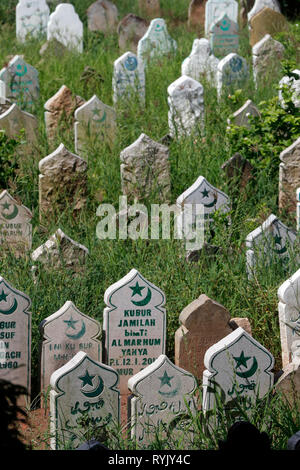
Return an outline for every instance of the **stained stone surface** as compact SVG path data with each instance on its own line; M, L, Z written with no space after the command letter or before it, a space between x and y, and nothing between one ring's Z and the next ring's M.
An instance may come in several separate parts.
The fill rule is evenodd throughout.
M276 390L281 392L284 399L288 402L291 407L295 407L295 403L299 402L300 394L300 364L292 362L286 366L283 370L283 375L279 379L275 386Z
M103 323L103 329L105 336L105 362L118 371L120 379L120 391L122 395L128 393L128 379L155 361L160 355L165 353L166 333L166 313L164 308L165 300L165 294L153 284L147 280L136 270L132 269L128 274L105 291L104 300L107 306L104 310Z
M253 166L244 158L238 153L236 153L220 167L224 172L226 176L227 181L230 186L234 186L238 185L238 189L241 190L245 187L252 176Z
M232 20L237 23L238 21L238 2L234 0L208 0L205 6L205 33L206 37L208 37L210 29L213 23L217 21L222 14L226 13L228 17Z
M146 65L151 59L160 57L167 54L174 54L177 48L177 42L169 35L166 24L164 19L160 18L156 18L152 20L148 29L144 36L139 40L137 51L138 58Z
M139 40L143 37L147 30L149 26L149 22L142 18L136 15L130 13L122 19L118 25L117 29L118 37L118 42L120 50L124 52L126 51L130 51L136 54Z
M169 110L168 114L169 132L172 137L188 135L203 130L204 124L204 93L203 86L197 81L190 77L183 75L168 87L168 100Z
M219 57L223 57L231 53L238 53L239 43L239 29L238 24L229 18L226 13L223 14L214 22L212 24L209 31L210 45L212 50L215 55Z
M168 147L152 140L152 139L145 134L143 132L138 139L132 144L123 150L120 155L121 165L121 177L122 193L132 198L143 199L151 195L159 202L167 202L170 197L170 174L169 151Z
M188 11L188 27L191 28L199 30L204 30L205 18L205 7L207 0L191 0Z
M138 97L141 103L145 105L145 73L143 64L137 56L129 51L125 53L114 62L114 67L112 83L113 89L113 101L115 105L120 100L122 100L124 104L129 100Z
M300 171L299 162L300 164L300 136L294 143L281 152L279 156L281 162L279 166L279 209L294 214L296 213L296 205L295 194L299 185Z
M50 378L53 372L64 365L80 351L84 351L92 359L99 362L102 362L102 347L98 337L101 329L100 323L94 319L82 313L71 301L67 301L59 310L46 318L40 323L39 328L42 340L40 347L40 352L41 356L40 363L41 392L45 392L50 384Z
M257 86L259 83L263 84L267 76L273 76L277 72L278 68L278 62L284 58L284 54L285 48L280 42L273 39L270 34L266 34L263 38L254 45L252 49L253 73L254 80Z
M172 429L171 433L172 437L176 439L176 442L184 441L185 449L193 442L193 433L178 424L175 428L171 428L172 422L179 414L184 412L189 408L189 413L196 414L196 404L194 394L197 386L195 378L192 374L176 366L170 361L166 355L162 354L156 360L156 361L129 379L128 383L128 387L133 394L130 398L131 431L131 437L136 440L138 447L143 448L150 444L155 438L155 431L159 431L162 435L166 437L166 433Z
M264 8L266 7L271 9L276 12L281 13L280 5L278 0L255 0L255 2L252 8L247 15L248 23L250 23L251 19Z
M4 129L8 137L13 138L19 136L22 129L25 131L26 145L37 144L38 123L37 119L31 114L27 112L21 110L15 103L10 106L4 106L5 111L1 114L2 108L0 104L0 129Z
M288 28L288 24L286 19L282 14L277 12L272 9L265 7L252 17L250 23L250 38L249 40L252 47L258 42L267 34L273 35L280 32L284 31Z
M245 59L235 53L230 53L219 62L217 72L217 86L218 96L220 97L223 90L234 91L235 89L244 85L249 76L249 72L247 63Z
M286 107L282 91L282 89L286 86L291 93L291 97L293 104L294 102L295 107L299 108L300 106L300 71L299 69L295 69L291 72L296 76L291 77L287 76L285 76L280 80L279 85L280 89L279 90L279 100L282 107L284 108Z
M6 89L5 82L1 80L0 81L0 105L2 105L6 103Z
M84 351L79 351L70 361L52 374L50 381L52 388L50 395L50 414L51 450L62 450L68 448L74 450L85 440L86 425L82 425L83 419L87 414L90 420L90 425L100 431L106 432L118 426L120 421L120 395L118 389L118 374L110 367L92 359Z
M195 39L193 43L191 54L182 62L181 70L181 74L189 76L196 80L201 81L202 78L205 78L215 85L216 83L216 76L219 59L215 57L212 53L209 43L208 39L204 38L199 39Z
M160 17L160 0L140 0L138 1L139 9L140 10L142 15L146 15L147 17L156 18Z
M260 117L260 112L252 101L253 100L247 100L244 105L240 108L233 114L231 120L229 117L228 121L228 125L233 124L237 126L243 126L249 128L250 128L250 125L248 117L250 115L256 117L254 116Z
M60 3L56 8L54 12L50 15L47 27L47 40L55 38L65 46L70 49L81 53L83 50L83 25L72 4L64 3Z
M87 10L88 26L89 31L101 31L104 33L115 32L117 27L118 21L118 10L115 4L107 0L98 0L91 4Z
M17 39L24 43L27 35L34 37L38 37L46 34L50 10L45 0L19 0L19 1L16 7L16 33Z

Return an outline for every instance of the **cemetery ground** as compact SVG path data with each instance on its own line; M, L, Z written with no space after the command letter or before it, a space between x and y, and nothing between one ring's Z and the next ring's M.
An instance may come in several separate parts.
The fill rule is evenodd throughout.
M40 401L47 403L47 396L39 396L39 344L41 340L38 327L41 321L59 309L69 299L80 311L102 323L105 290L134 268L166 294L167 332L166 355L174 362L174 335L179 325L178 317L183 308L204 293L226 307L232 317L247 317L251 324L253 337L272 353L275 359L275 375L282 369L278 313L277 288L299 268L296 251L287 264L275 260L269 265L260 265L253 279L249 280L246 271L246 236L273 213L289 227L296 228L295 215L278 209L278 183L279 153L299 138L300 110L292 106L285 110L276 103L278 81L289 71L300 67L300 17L289 20L289 30L273 36L285 46L285 61L277 64L257 90L251 77L244 88L225 94L218 102L216 89L204 79L205 132L169 141L171 173L171 203L201 175L231 197L230 225L222 214L217 214L209 243L219 247L217 253L201 252L197 261L188 263L183 242L175 239L165 240L99 240L96 235L97 218L96 211L99 204L112 203L117 210L121 193L120 168L120 152L137 139L142 131L157 142L169 133L167 87L181 75L181 63L189 55L196 33L187 28L187 0L161 0L162 17L167 21L169 34L177 40L178 50L173 58L161 58L149 65L146 72L146 104L144 108L134 99L117 106L117 134L115 140L91 142L88 154L88 196L85 209L74 217L73 206L54 212L51 219L40 221L38 195L39 161L52 152L62 143L75 154L73 123L71 118L62 118L58 134L53 142L47 141L44 120L44 103L64 85L87 101L95 94L105 103L112 106L112 81L113 63L120 55L117 33L104 34L84 29L84 50L82 54L66 51L59 58L50 51L46 56L38 54L45 39L19 44L15 38L14 8L17 2L2 0L0 8L0 61L3 66L15 55L21 55L39 71L40 97L32 110L39 123L38 143L21 152L22 142L15 148L0 139L0 190L6 189L33 212L33 250L46 241L60 227L68 236L90 249L84 271L77 275L66 269L40 269L34 283L31 270L33 263L29 256L17 258L10 254L0 255L0 275L32 299L32 394L28 408L33 423L26 435L27 442L34 449L49 448L49 432L47 428L47 410L37 411ZM270 436L273 449L285 449L288 438L300 429L300 403L288 404L282 396L271 394L259 401L251 413L251 422ZM204 432L202 413L192 419L196 437L193 449L217 449L219 439L224 439L235 417L220 406L218 411L221 424L212 432ZM252 177L241 191L235 182L228 182L220 166L236 152L241 153L254 166ZM261 125L254 121L250 130L234 128L232 132L227 131L227 119L249 99L255 103L262 115ZM112 435L100 435L101 442L114 449L131 449L133 445L120 429ZM251 50L246 27L240 31L239 55L246 58L251 70ZM137 1L115 0L121 18L129 12L139 14ZM93 2L86 0L72 0L77 12L86 25L86 9ZM180 448L181 443L158 437L153 449ZM157 203L154 194L142 202L150 210L151 203ZM88 76L82 77L86 65L95 70ZM87 423L87 436L94 431ZM39 428L44 414L46 423ZM7 165L7 160L16 162L13 166ZM246 413L241 402L240 414Z

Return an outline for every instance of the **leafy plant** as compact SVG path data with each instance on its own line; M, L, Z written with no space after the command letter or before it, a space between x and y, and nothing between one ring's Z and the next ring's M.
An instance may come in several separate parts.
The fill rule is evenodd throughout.
M19 144L18 140L14 139L8 138L4 131L0 131L0 188L5 189L8 183L9 179L14 177L18 168L18 164L16 160L15 151Z

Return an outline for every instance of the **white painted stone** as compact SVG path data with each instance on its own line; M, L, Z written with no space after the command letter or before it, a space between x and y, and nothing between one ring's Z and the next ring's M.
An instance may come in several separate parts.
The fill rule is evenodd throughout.
M50 383L53 388L50 393L50 418L51 446L52 450L62 450L68 448L73 450L87 440L83 432L87 430L81 423L84 417L90 417L90 425L105 432L119 425L120 417L120 396L117 388L118 382L118 374L111 367L93 360L84 351L79 351L69 362L54 372L51 376Z
M54 38L70 49L74 49L82 54L83 48L83 25L72 4L62 3L56 7L54 12L50 15L47 30L47 39L48 41Z
M49 18L50 10L45 0L20 0L16 7L16 33L17 39L24 43L27 35L38 38L41 35L45 35L47 31L47 26Z
M6 89L5 82L1 80L0 81L0 105L6 103Z
M227 14L223 13L217 20L213 22L210 28L209 33L210 45L212 50L215 55L219 57L223 57L231 53L237 53L239 46L239 30L238 23L229 18Z
M300 365L300 340L296 340L292 342L291 350L292 352L292 360L293 364L298 365Z
M137 49L137 55L140 61L146 64L152 59L171 53L175 52L177 48L177 43L168 33L166 24L164 19L160 18L154 18L151 22L147 31L143 37L139 41Z
M204 92L203 87L199 82L190 77L183 75L168 87L168 102L169 106L168 119L170 134L173 137L177 135L179 136L189 135L194 132L203 131L204 125L204 100L203 96Z
M27 112L21 110L16 104L12 104L9 108L0 115L0 128L6 131L7 136L11 138L19 136L22 129L26 130L25 131L26 144L28 145L37 144L38 124L38 120L31 114Z
M207 0L205 7L205 35L208 36L210 28L213 23L217 21L221 14L226 13L230 19L237 23L238 21L238 2L234 0Z
M285 47L278 41L274 40L270 34L266 34L265 36L252 47L253 78L257 87L260 81L264 82L263 81L266 76L266 74L270 74L278 68L278 60L283 59L284 55Z
M284 108L286 107L282 92L280 88L281 88L286 85L290 90L292 94L292 100L295 106L295 107L299 108L300 106L300 69L296 69L292 71L293 73L299 76L299 79L294 78L296 77L291 77L285 76L280 80L279 85L279 100L282 107Z
M125 53L114 62L114 67L112 83L113 89L113 101L115 105L121 99L125 102L131 99L135 96L137 96L142 104L145 104L145 75L143 63L141 61L136 55L129 51Z
M299 231L300 229L300 188L297 188L296 193L296 209L297 227L297 231Z
M202 409L206 412L212 409L216 403L216 396L213 389L221 395L221 400L225 404L239 397L244 399L249 406L256 401L256 397L261 398L267 393L273 385L273 374L271 371L274 365L274 359L270 352L243 329L240 327L231 333L207 350L204 358L204 362L206 369L203 374L203 402Z
M255 0L254 6L253 7L249 12L247 15L248 21L249 24L251 19L254 15L255 15L265 7L269 8L279 13L281 13L280 6L278 0Z
M135 396L130 398L131 424L131 438L135 440L139 448L145 447L154 441L156 432L160 432L162 436L166 436L166 431L178 414L188 411L193 414L197 411L194 393L196 389L197 385L195 378L192 374L176 366L170 361L166 355L162 354L150 365L129 379L128 383L128 387ZM184 441L186 450L188 444L193 442L193 434L188 435L188 429L180 428L180 424L171 431L172 437L176 438L176 442Z
M245 59L235 53L230 53L220 61L218 65L217 76L217 87L218 97L220 97L222 92L224 88L229 90L233 90L238 87L243 85L248 78L249 74L247 63Z
M214 85L216 84L216 76L219 59L215 57L212 53L209 43L208 39L204 38L199 39L194 39L192 50L190 54L182 63L181 70L181 74L189 76L196 80L200 81L204 77L208 81Z
M46 392L47 388L50 384L50 378L53 372L64 365L80 351L84 351L92 359L99 362L102 362L102 350L101 343L98 338L101 328L100 323L92 318L82 313L78 309L71 301L67 301L58 311L49 316L40 323L39 328L43 340L40 347L41 359L40 364L41 392Z
M233 124L237 126L244 126L248 128L250 128L249 118L248 120L249 115L258 117L260 116L260 112L259 111L255 105L251 100L247 100L244 105L240 108L233 114L232 118L227 120L228 124L229 125Z
M165 294L158 288L147 280L136 270L132 269L128 274L105 291L104 300L107 306L104 310L103 323L103 329L105 336L105 362L118 371L120 379L120 394L128 394L128 379L153 362L165 352L166 334L166 313L163 307L165 303Z

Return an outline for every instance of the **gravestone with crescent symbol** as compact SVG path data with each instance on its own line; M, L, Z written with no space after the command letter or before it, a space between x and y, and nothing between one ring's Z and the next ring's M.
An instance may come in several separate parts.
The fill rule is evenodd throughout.
M54 12L50 15L47 27L47 40L49 41L54 38L68 48L77 52L82 53L83 49L83 25L72 4L62 3L56 7Z
M193 433L187 428L187 423L179 421L176 426L173 421L188 410L192 414L196 414L196 404L194 395L197 385L195 377L190 373L176 366L170 361L166 355L162 354L150 365L129 379L128 383L128 387L134 395L130 397L130 402L129 415L131 418L131 437L136 441L139 448L144 448L148 445L153 442L157 433L163 436L170 435L170 429L172 429L171 434L175 441L184 444L184 450L193 442Z
M202 77L211 82L214 86L216 82L216 75L219 59L215 57L212 53L209 43L208 39L204 38L199 39L194 39L192 50L190 54L182 63L181 70L181 74L191 77L196 80L201 81Z
M195 133L202 133L204 126L204 93L203 86L197 81L190 77L183 75L168 87L168 100L169 110L168 115L169 133L172 137L179 136L177 137L186 136Z
M50 382L52 389L50 393L50 426L51 438L50 445L53 450L75 449L86 440L87 421L90 428L109 432L110 428L117 428L120 420L120 394L118 388L118 373L112 368L93 359L85 352L79 351L69 362L51 374Z
M244 105L240 108L229 118L228 118L227 122L229 126L232 124L238 126L244 126L250 128L249 117L250 116L248 115L260 117L260 112L252 101L253 100L247 100Z
M38 121L35 116L27 112L21 110L15 103L10 106L7 105L7 99L6 102L5 109L3 113L1 113L1 106L0 108L0 129L5 130L7 137L13 138L19 136L22 129L25 131L25 140L21 145L27 147L37 143L38 127Z
M218 97L220 97L223 91L234 92L236 88L243 86L249 77L249 73L248 66L246 61L247 60L235 53L230 53L219 62L217 72L217 87Z
M284 58L285 47L278 41L272 38L270 34L266 34L263 38L254 45L252 49L253 76L256 87L260 84L263 84L268 76L273 78L276 73L278 73L278 62Z
M26 40L27 36L32 37L38 38L42 35L46 35L50 11L48 6L45 0L19 0L19 1L16 7L16 33L17 39L23 42Z
M141 38L138 44L137 53L139 60L146 65L150 60L156 57L160 57L166 54L175 53L177 47L177 43L168 33L166 24L164 19L160 18L156 18L152 20L148 29L144 36Z
M78 351L83 351L87 353L91 359L100 362L102 361L102 350L101 343L98 338L101 327L99 322L82 313L78 309L71 301L67 301L59 310L48 317L41 322L39 329L43 339L40 350L41 354L40 369L41 367L41 392L45 392L50 383L50 378L53 372L64 365L78 353Z
M223 57L231 53L237 53L239 46L239 28L237 23L228 17L227 13L223 13L217 20L213 22L210 28L209 33L210 45L214 55L218 57Z
M31 210L17 202L8 192L9 191L5 190L0 193L0 244L2 253L9 249L17 256L22 256L32 248L32 226L30 223L32 216Z
M137 271L137 270L132 269L127 275L107 289L104 295L104 299L107 306L104 310L103 330L105 334L105 362L116 370L120 377L120 388L121 394L128 394L128 389L127 383L129 378L156 360L160 354L165 353L166 333L166 315L164 307L165 301L165 295L161 290L147 280Z
M133 100L137 96L141 103L145 105L145 75L143 63L140 60L134 53L128 51L125 53L114 62L114 67L112 83L113 89L113 101L116 105L121 99L125 105L128 100Z
M238 2L234 0L208 0L205 6L205 34L207 38L209 35L210 27L225 13L230 19L236 23L238 23Z
M95 95L93 97L75 111L75 151L80 154L84 153L87 157L89 146L92 146L104 138L108 142L112 142L114 139L116 131L116 114L113 108L105 104Z
M274 359L270 352L265 348L242 328L239 327L207 350L204 357L204 364L206 369L203 373L203 398L202 409L206 412L214 407L216 403L216 396L218 395L223 404L233 402L237 399L244 399L248 410L257 398L262 398L270 389L273 385L273 375L272 371L274 364Z
M0 276L0 378L9 381L14 384L25 386L29 395L28 399L30 400L31 386L31 313L29 310L31 306L31 299L24 293L11 286L4 278ZM25 403L24 397L19 401L24 407Z
M281 152L279 156L280 160L279 171L279 210L288 212L293 216L296 212L296 208L295 193L299 185L300 171L300 136L295 142Z
M10 61L7 66L0 71L0 80L4 81L6 86L6 97L13 102L17 103L22 108L31 109L38 98L40 94L38 72L34 67L24 61L21 56L16 55Z
M255 2L252 8L247 15L249 25L251 20L251 19L264 8L266 7L275 11L276 12L281 13L280 5L278 0L255 0Z

